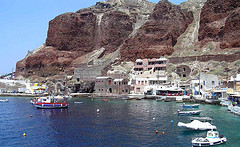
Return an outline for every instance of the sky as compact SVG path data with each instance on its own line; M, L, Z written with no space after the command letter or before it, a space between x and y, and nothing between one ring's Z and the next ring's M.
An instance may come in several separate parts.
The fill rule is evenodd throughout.
M0 45L0 75L1 75L15 71L17 61L22 60L26 56L28 51L31 51L38 47L44 43L47 37L48 24L50 20L54 19L58 15L68 12L75 12L80 9L89 7L96 4L96 2L104 0L0 0ZM168 0L175 4L179 4L187 0ZM148 1L156 3L160 0L148 0Z

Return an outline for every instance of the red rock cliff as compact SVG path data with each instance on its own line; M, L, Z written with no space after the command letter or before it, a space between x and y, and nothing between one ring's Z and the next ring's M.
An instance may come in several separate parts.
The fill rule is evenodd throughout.
M167 1L160 1L155 7L153 12L150 16L148 22L143 25L138 31L136 35L128 39L124 44L121 50L121 58L128 60L135 60L138 58L150 58L157 57L168 54L169 56L173 51L173 47L176 43L179 36L184 33L186 29L193 19L192 13L181 9L178 5L174 5Z
M208 41L220 42L220 46L222 49L227 48L233 48L240 47L240 1L238 0L208 0L205 4L202 9L200 23L199 36L198 38L202 45L205 45Z

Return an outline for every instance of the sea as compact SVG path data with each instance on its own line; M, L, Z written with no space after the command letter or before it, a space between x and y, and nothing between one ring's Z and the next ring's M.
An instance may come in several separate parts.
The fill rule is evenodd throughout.
M8 99L10 102L0 102L0 146L7 147L63 147L102 146L106 147L111 146L122 147L140 147L144 146L149 147L190 147L192 138L202 136L206 136L206 131L193 131L177 127L177 122L190 122L189 116L177 116L177 109L182 110L181 103L171 102L160 102L153 100L132 100L110 99L109 103L98 98L73 98L68 101L69 105L69 109L37 109L30 102L30 98L16 97L1 97L0 99ZM217 126L217 130L227 138L227 143L218 146L235 147L240 146L240 117L230 113L226 107L204 104L200 104L199 108L194 110L202 110L201 116L213 116L213 124Z

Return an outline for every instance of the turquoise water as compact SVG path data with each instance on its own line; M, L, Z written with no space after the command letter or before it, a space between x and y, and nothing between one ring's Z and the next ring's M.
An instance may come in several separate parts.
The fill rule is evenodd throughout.
M152 100L132 100L128 101L117 99L110 99L110 102L105 102L100 99L80 98L74 98L69 101L69 109L52 109L48 110L42 109L37 109L30 103L30 98L12 98L8 97L9 103L0 102L0 142L1 146L87 146L162 146L164 147L169 146L186 147L191 146L191 141L194 137L206 135L206 131L191 131L177 127L177 122L190 122L189 116L177 116L177 110L181 108L181 103L169 102L159 102ZM228 143L219 146L236 147L240 145L240 135L239 131L240 123L240 117L227 112L227 108L218 106L201 104L199 108L202 110L201 116L213 116L214 120L214 125L216 125L220 133L227 137ZM82 104L75 104L74 101L83 102ZM154 132L158 130L158 135ZM26 133L25 137L21 134ZM99 113L96 112L99 108ZM163 131L165 134L161 135Z

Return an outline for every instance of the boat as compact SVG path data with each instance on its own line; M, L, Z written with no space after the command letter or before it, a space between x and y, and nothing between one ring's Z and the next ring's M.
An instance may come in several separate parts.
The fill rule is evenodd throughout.
M164 99L164 102L171 102L171 99Z
M84 102L73 102L76 104L82 104Z
M176 102L180 103L183 102L183 96L176 96Z
M186 123L180 122L178 124L179 127L182 127L193 130L211 130L216 129L218 128L214 125L213 125L208 122L202 122L198 120L194 120L190 123Z
M64 108L68 108L68 104L66 103L66 99L62 98L54 98L54 96L48 96L46 97L40 97L36 103L35 102L35 107L38 109L49 109Z
M213 121L213 117L190 117L190 119L191 121L196 120L203 121L204 122L209 121Z
M0 102L8 102L10 100L6 99L4 100L0 100Z
M202 110L188 111L182 111L178 110L178 115L199 115L200 114Z
M110 102L109 101L108 99L102 99L102 101L106 102Z
M195 104L189 105L191 104L188 105L184 103L183 102L182 107L187 108L198 108L199 106L199 104Z
M222 135L219 136L219 132L211 130L212 131L208 131L207 133L207 136L205 137L199 137L192 140L192 145L195 146L211 146L225 143L227 141L226 137L225 137Z

